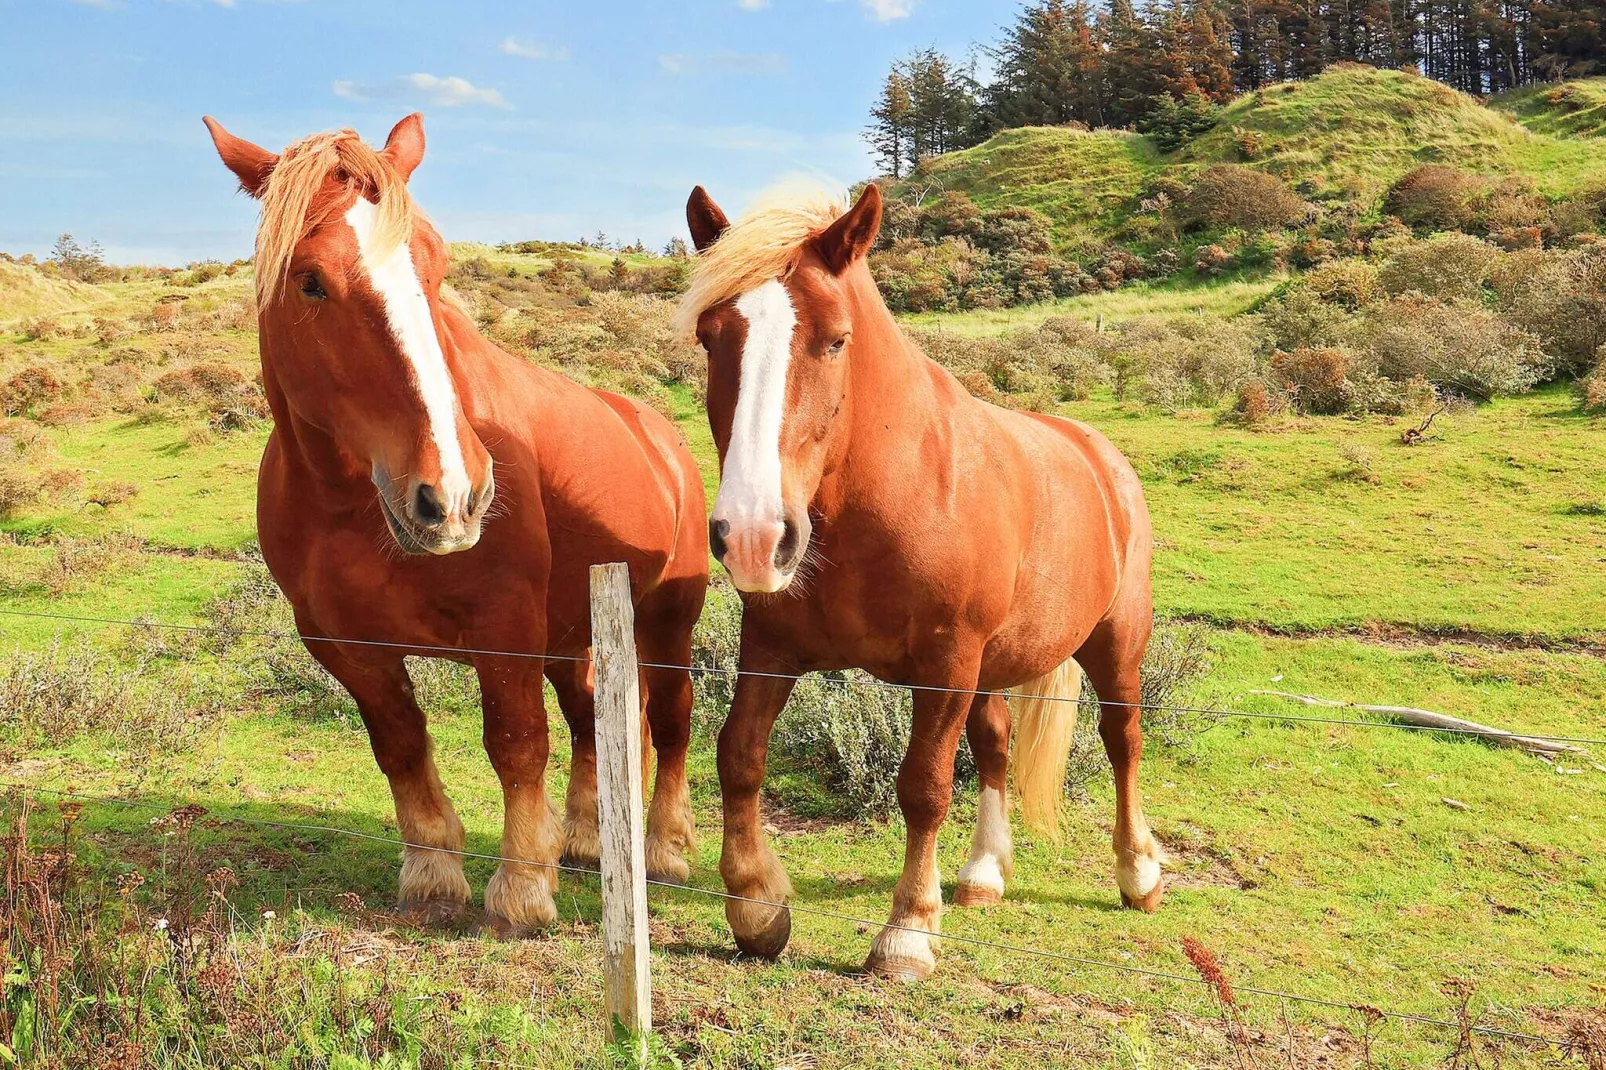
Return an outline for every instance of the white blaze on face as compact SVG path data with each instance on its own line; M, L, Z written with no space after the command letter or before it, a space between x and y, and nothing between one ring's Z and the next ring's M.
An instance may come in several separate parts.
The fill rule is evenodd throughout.
M713 515L736 529L746 524L778 524L782 517L782 473L780 443L793 335L797 320L790 294L782 283L774 279L739 297L735 306L747 323L747 335L741 359L737 399L720 487Z
M455 390L439 341L427 299L413 263L410 245L404 241L387 251L374 248L378 207L360 195L344 217L355 233L363 266L376 293L380 296L392 334L408 362L413 384L423 403L442 472L439 489L447 517L466 515L472 488L456 428L458 407Z

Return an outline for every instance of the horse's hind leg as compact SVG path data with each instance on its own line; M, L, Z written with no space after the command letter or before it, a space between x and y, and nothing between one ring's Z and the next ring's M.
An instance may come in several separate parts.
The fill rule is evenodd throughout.
M976 825L969 857L959 873L953 899L955 906L984 906L998 903L1003 897L1006 882L1013 874L1013 855L1008 810L1007 778L1010 717L1006 701L1002 694L975 695L966 724L966 734L977 764L980 784Z
M601 857L598 818L594 692L590 662L556 661L547 663L547 676L554 686L560 708L571 733L571 763L563 826L562 857L565 862L584 868L596 868Z
M475 661L481 689L484 716L483 735L485 748L503 788L505 813L500 866L487 885L485 895L486 919L491 930L503 935L522 935L555 922L559 827L544 786L549 750L548 724L544 703L541 662L535 659L486 657Z
M390 783L401 837L405 842L400 879L399 901L402 911L422 913L430 921L456 914L471 896L463 871L464 829L442 786L434 761L425 717L416 702L411 681L401 656L367 649L356 650L324 642L307 643L314 657L340 682L355 700L365 725L376 761Z
M657 761L652 800L648 813L645 858L649 878L682 884L691 872L686 856L695 848L694 826L686 777L693 699L690 675L684 668L647 668L643 670L646 693L646 716ZM644 662L660 666L688 666L692 655L690 626L673 630L669 639L649 621L647 630L638 634Z
M1094 687L1101 704L1099 731L1114 771L1117 806L1113 837L1116 879L1124 906L1153 913L1162 899L1164 851L1153 836L1144 817L1139 786L1139 766L1142 750L1140 669L1151 628L1151 615L1146 604L1142 611L1103 621L1075 655Z

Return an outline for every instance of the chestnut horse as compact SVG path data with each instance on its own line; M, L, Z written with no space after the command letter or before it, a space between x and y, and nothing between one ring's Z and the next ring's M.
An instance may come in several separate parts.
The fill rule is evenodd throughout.
M873 941L866 968L881 975L919 980L933 971L941 905L935 839L949 807L959 734L966 731L980 769L981 790L973 845L953 896L960 905L998 902L1013 865L1006 789L1011 711L1016 706L1015 784L1029 822L1053 831L1083 668L1103 701L1099 729L1115 770L1115 874L1124 904L1152 912L1162 896L1161 851L1143 818L1138 787L1140 666L1152 625L1151 526L1137 477L1123 456L1096 430L1069 420L1001 409L977 400L902 334L877 290L864 258L881 226L881 195L871 184L848 212L826 200L771 203L733 225L699 186L686 209L699 256L678 323L704 346L709 361L708 412L721 460L721 482L710 525L711 547L743 595L740 674L717 754L725 817L721 875L735 895L780 903L791 893L786 875L764 839L758 806L769 737L798 672L858 666L885 681L914 686L912 736L896 785L907 828L906 853L888 924ZM730 899L726 915L742 950L776 956L790 937L789 910ZM996 691L1017 689L1009 704Z
M206 121L221 159L262 207L255 259L262 379L275 424L258 473L258 532L265 562L290 601L306 647L356 700L405 838L399 898L408 909L426 914L457 913L471 896L459 855L465 833L437 774L424 715L416 701L403 656L458 648L477 673L483 704L483 742L505 795L501 855L533 864L502 862L484 890L486 922L494 932L520 933L553 922L557 859L595 863L598 844L587 566L608 561L628 562L635 596L637 639L644 662L686 666L707 583L705 500L697 467L673 424L640 403L578 385L497 349L441 291L449 256L440 235L414 207L406 183L425 152L421 118L403 118L377 153L350 131L308 137L276 155ZM666 879L684 879L693 829L684 772L692 697L687 672L655 668L645 673L646 715L658 761L647 848L650 869ZM549 748L542 675L552 683L573 738L573 762L561 838L544 783ZM370 641L379 645L318 641L319 637Z

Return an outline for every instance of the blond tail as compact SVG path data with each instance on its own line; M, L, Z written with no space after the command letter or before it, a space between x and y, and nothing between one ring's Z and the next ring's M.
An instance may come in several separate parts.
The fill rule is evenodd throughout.
M1082 679L1081 671L1075 660L1069 659L1046 675L1011 690L1008 701L1014 723L1011 765L1015 787L1026 823L1034 831L1057 841L1059 837L1059 818L1066 768L1074 737Z

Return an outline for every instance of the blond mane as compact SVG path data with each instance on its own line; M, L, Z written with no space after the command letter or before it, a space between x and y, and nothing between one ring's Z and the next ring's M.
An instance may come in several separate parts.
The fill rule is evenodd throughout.
M747 292L772 279L785 276L794 265L802 246L845 212L844 199L812 185L806 188L794 184L769 190L733 225L696 257L689 286L679 303L674 322L676 332L688 338L694 337L699 316L710 307Z
M403 179L383 156L363 142L353 130L315 134L292 144L280 155L263 194L255 263L259 307L265 307L278 293L287 278L295 246L330 215L343 198L319 198L332 175L349 191L377 198L378 216L376 235L380 254L409 239L416 211Z

